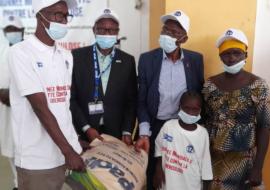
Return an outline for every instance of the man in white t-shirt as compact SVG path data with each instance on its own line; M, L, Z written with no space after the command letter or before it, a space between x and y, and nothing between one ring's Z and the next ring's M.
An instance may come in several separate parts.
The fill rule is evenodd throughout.
M0 61L0 151L2 155L8 158L12 171L14 178L14 186L13 190L17 190L18 185L17 182L17 175L14 163L14 147L13 138L10 119L10 112L9 89L9 85L10 79L8 65L8 60L7 56L9 48L13 45L23 40L24 32L24 27L19 17L13 16L4 17L2 26L5 39L1 41L0 48L0 56L1 54Z
M204 181L204 188L207 189L207 181L212 180L213 177L211 165L211 161L209 149L209 139L207 130L196 123L200 118L201 98L196 92L186 92L181 96L180 105L179 120L175 119L166 122L160 131L156 139L155 156L158 159L156 167L156 172L154 178L154 186L156 189L171 190L198 190L202 189L202 181Z
M72 170L85 171L85 166L82 159L79 154L83 151L78 141L78 137L72 124L71 114L69 108L71 77L73 62L71 52L60 49L54 41L64 37L67 32L67 24L72 16L68 12L68 8L76 7L76 0L70 0L60 1L58 0L32 0L33 8L36 14L37 22L36 32L26 40L11 47L9 54L9 66L11 73L10 93L11 111L11 118L15 147L15 163L18 175L19 190L60 190L65 180L65 172L67 168Z

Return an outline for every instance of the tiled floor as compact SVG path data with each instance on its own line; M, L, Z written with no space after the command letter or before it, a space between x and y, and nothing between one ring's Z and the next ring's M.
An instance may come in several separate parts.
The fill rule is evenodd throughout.
M0 190L12 190L13 186L12 178L12 174L10 169L9 164L7 159L1 156L0 157ZM62 189L63 190L71 190L70 188L65 185L64 186Z

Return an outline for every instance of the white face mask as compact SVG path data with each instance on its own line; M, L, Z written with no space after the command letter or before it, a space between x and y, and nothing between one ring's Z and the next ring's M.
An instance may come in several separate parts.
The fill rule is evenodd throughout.
M49 24L49 28L46 28L44 24L42 25L44 26L47 33L52 40L57 40L61 39L65 37L68 31L67 26L67 24L65 24L54 22L49 21L40 13L39 13Z
M244 66L246 62L246 60L243 60L231 66L226 66L228 65L224 64L223 63L224 71L231 74L235 74L239 72Z
M173 38L167 35L160 35L159 42L160 46L166 53L170 53L174 51L178 46L176 44L177 39L175 38Z
M117 42L117 36L115 35L96 35L96 41L100 48L103 49L108 49L113 47Z
M10 44L13 45L17 43L22 41L23 37L23 36L22 32L9 32L5 33L5 35Z
M68 31L67 26L68 25L54 22L50 22L50 26L49 29L45 28L46 32L47 32L51 39L56 40L61 39L65 37Z
M180 110L178 114L179 117L184 123L189 124L193 124L199 121L201 118L200 114L196 116L191 115L187 113L182 110Z

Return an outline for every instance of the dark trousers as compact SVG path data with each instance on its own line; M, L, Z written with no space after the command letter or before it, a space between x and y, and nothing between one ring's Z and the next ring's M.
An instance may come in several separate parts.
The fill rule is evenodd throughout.
M148 160L147 175L147 190L154 190L153 185L153 179L155 171L156 163L156 158L154 157L155 149L155 140L158 134L163 125L166 121L167 120L160 120L156 119L153 123L151 127L152 133L150 139L150 148L148 157L149 161Z

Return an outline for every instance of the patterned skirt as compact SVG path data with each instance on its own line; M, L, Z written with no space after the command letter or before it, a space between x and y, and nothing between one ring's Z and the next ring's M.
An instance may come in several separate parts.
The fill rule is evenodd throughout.
M253 161L255 157L255 149L243 152L228 152L216 151L212 152L211 157L212 155L213 176L214 176L213 180L210 185L210 190L248 190L250 189L245 183L248 177L250 169L252 168Z

